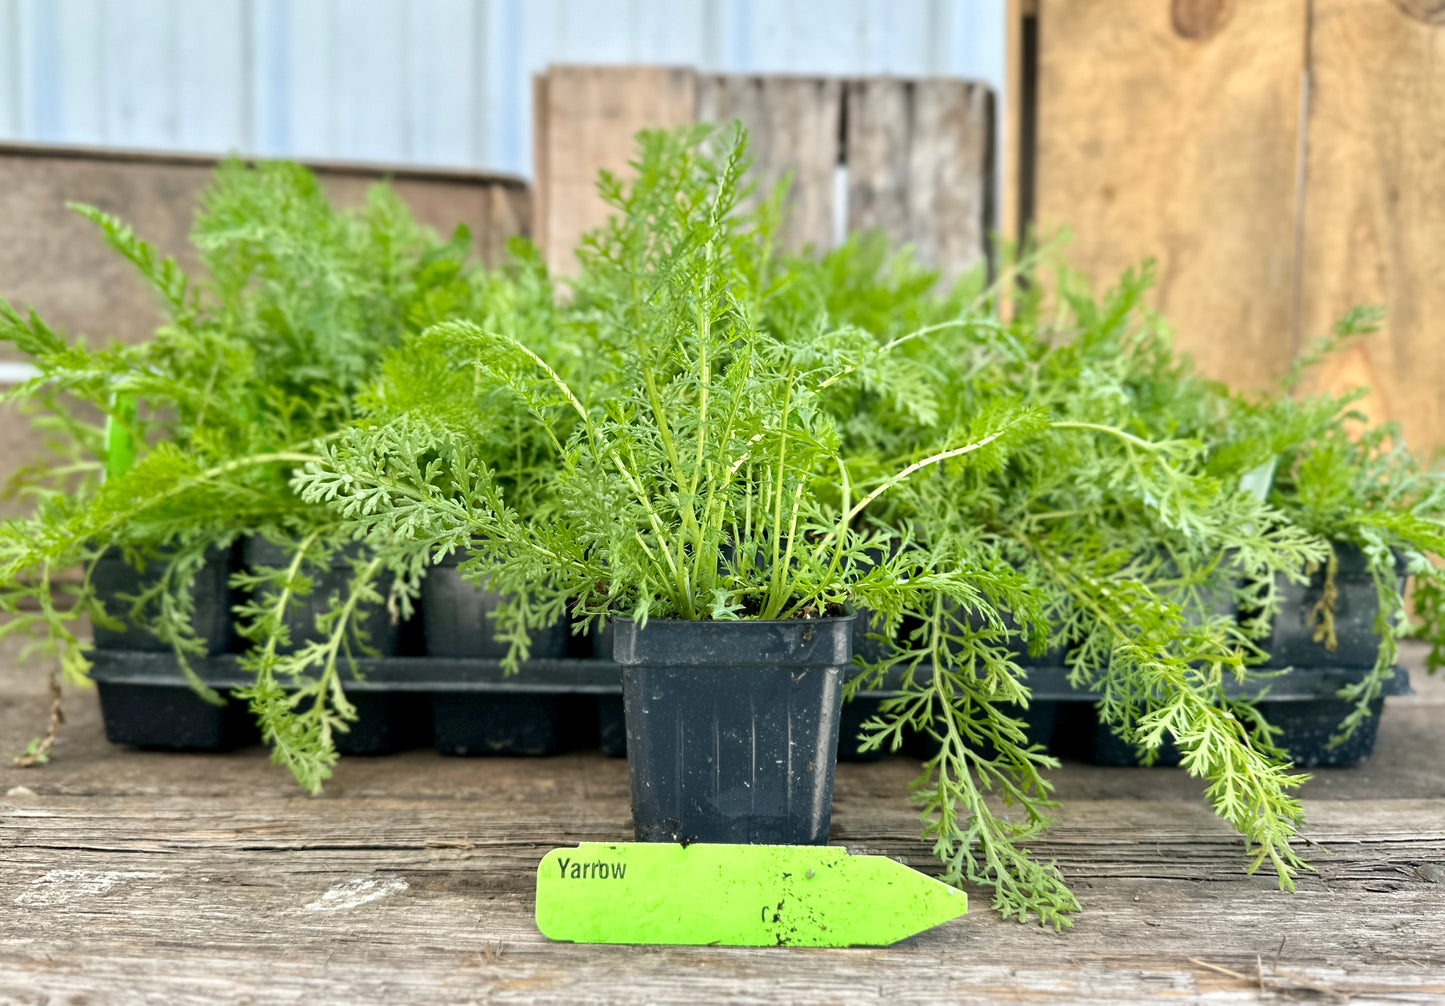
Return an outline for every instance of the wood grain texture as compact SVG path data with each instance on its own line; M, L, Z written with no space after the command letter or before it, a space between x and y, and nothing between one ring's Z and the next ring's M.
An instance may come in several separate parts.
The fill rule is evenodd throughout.
M1383 331L1360 340L1318 371L1315 384L1338 391L1369 384L1373 393L1362 405L1373 419L1399 421L1411 446L1431 450L1445 444L1445 249L1445 29L1439 5L1342 0L1313 0L1307 178L1301 259L1301 336L1306 339L1325 333L1335 318L1357 303L1384 304L1387 314Z
M725 127L736 118L749 132L749 151L753 161L753 178L759 188L753 199L767 193L786 176L792 175L787 202L786 245L795 250L810 246L823 251L834 245L835 173L839 161L842 108L842 85L837 79L705 75L697 79L697 120Z
M1376 759L1358 769L1322 771L1303 790L1316 873L1306 876L1294 896L1278 894L1266 877L1245 875L1241 842L1199 799L1199 786L1178 771L1067 767L1059 773L1060 819L1037 851L1058 861L1086 906L1074 931L1063 934L1000 920L976 889L971 915L890 948L779 952L724 948L580 946L548 942L532 924L534 867L549 847L625 836L630 829L626 763L588 754L534 760L445 758L428 752L343 761L324 798L304 798L257 749L222 755L151 754L113 748L102 739L93 694L71 696L71 726L51 766L38 770L0 769L0 1003L175 1003L308 1001L316 1005L453 1002L949 1002L1133 1003L1150 996L1208 1003L1319 1001L1430 1003L1445 997L1445 953L1438 936L1445 911L1445 780L1439 770L1445 681L1418 677L1416 696L1389 700ZM856 850L898 856L919 869L935 870L903 792L918 763L899 758L840 767L835 802L836 840ZM44 706L42 675L15 665L13 640L0 645L0 747L12 749ZM1423 651L1411 646L1406 657L1417 669Z
M571 249L582 232L606 220L606 209L594 189L598 168L623 169L632 150L632 133L646 126L667 126L697 120L725 123L739 118L749 130L757 180L764 189L791 172L790 221L784 239L791 248L829 249L835 238L835 174L841 152L848 171L846 229L881 228L896 244L912 244L919 259L952 277L981 263L986 252L986 230L995 199L992 161L993 97L985 85L954 79L914 80L692 74L634 67L553 67L537 88L537 202L550 265L567 270L574 268ZM690 93L695 104L685 115L682 106Z
M980 263L986 252L987 222L991 214L993 100L987 88L966 81L869 79L849 82L847 93L848 230L879 228L897 244L912 244L918 259L951 277Z
M1309 0L1176 0L1039 0L1035 222L1044 235L1065 224L1074 230L1068 258L1098 284L1111 282L1128 266L1157 255L1160 278L1152 300L1176 328L1178 347L1194 356L1206 373L1242 387L1261 387L1286 370L1292 351L1300 111Z
M606 222L608 209L596 192L597 175L602 168L624 175L634 152L634 133L644 128L664 128L694 121L696 100L695 77L693 71L674 68L557 66L549 70L547 83L536 92L542 103L534 110L541 135L541 159L534 180L546 212L537 231L549 267L564 275L576 271L573 252L582 234Z

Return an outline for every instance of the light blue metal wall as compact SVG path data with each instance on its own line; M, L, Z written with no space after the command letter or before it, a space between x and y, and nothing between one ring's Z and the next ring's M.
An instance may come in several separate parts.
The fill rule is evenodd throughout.
M680 64L715 71L969 76L1002 85L1005 0L382 0L0 0L0 138L145 148L469 166L529 174L531 152L530 76L553 62Z

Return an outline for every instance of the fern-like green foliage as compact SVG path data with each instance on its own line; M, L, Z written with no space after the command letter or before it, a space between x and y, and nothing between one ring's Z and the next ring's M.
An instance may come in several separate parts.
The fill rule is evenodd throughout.
M423 561L414 548L377 549L316 629L320 643L277 647L278 627L312 571L346 540L340 522L327 509L301 502L288 485L291 471L366 412L360 396L372 392L382 359L405 335L449 316L480 316L492 288L512 288L469 263L470 238L462 227L445 243L418 226L391 190L377 186L356 212L333 208L310 173L294 164L245 165L234 161L222 165L203 197L192 234L204 272L194 279L118 219L89 206L74 206L155 291L166 320L144 344L93 349L52 329L34 315L0 303L0 335L30 355L40 374L11 393L53 430L56 462L23 470L16 488L36 499L31 517L0 526L0 605L12 614L2 630L36 632L43 647L61 651L68 680L84 685L88 663L72 629L80 617L115 626L119 615L172 645L189 675L189 657L203 650L192 628L192 584L206 559L255 534L286 542L297 567L287 579L253 570L238 583L252 598L239 609L244 633L257 650L244 659L259 678L252 700L277 754L311 790L319 786L334 752L329 734L355 715L341 690L338 666L366 644L355 631L355 609L389 602L404 617ZM125 612L106 611L91 586L89 569L110 549L150 572ZM49 588L56 571L78 565L86 573L62 600ZM196 690L214 702L221 699L192 674ZM394 585L385 599L376 590L383 581Z

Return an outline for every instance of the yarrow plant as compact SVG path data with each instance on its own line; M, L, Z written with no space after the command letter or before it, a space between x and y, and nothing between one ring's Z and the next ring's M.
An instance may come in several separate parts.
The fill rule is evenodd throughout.
M0 334L30 356L40 373L7 396L40 411L61 461L22 470L17 488L35 501L31 517L0 524L0 604L11 616L0 631L33 633L42 648L57 654L70 684L87 685L89 662L73 628L81 618L116 628L123 619L171 645L197 691L213 703L223 700L191 671L191 659L206 650L193 629L193 585L200 570L243 538L261 536L284 544L285 563L239 573L236 585L249 597L236 611L238 631L256 645L241 659L258 677L249 696L278 755L308 788L317 788L335 757L329 734L354 714L339 683L341 663L370 644L354 617L358 607L390 604L404 616L410 609L421 559L403 544L357 559L351 584L333 600L312 638L291 640L287 616L313 587L313 576L347 540L334 514L298 499L287 484L292 470L363 414L360 402L385 352L405 332L457 314L481 312L490 288L467 262L471 240L463 228L443 243L419 227L393 192L378 186L356 212L337 211L305 168L282 162L251 167L232 161L222 166L204 195L192 234L204 274L191 277L121 221L90 206L74 206L157 294L166 320L148 343L92 349L53 330L35 315L0 303ZM146 573L124 611L107 610L91 581L98 560L117 552ZM49 732L21 760L30 761L50 747L60 714L57 701ZM57 583L58 572L80 567L80 583ZM102 419L86 422L86 405Z

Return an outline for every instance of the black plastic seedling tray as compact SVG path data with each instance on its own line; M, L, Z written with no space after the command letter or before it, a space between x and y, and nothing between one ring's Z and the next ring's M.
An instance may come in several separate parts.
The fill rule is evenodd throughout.
M1329 743L1353 705L1336 697L1341 687L1361 681L1368 671L1333 668L1295 669L1269 682L1269 691L1256 702L1270 724L1280 729L1275 742L1288 752L1291 762L1302 767L1340 767L1358 764L1371 756L1384 704L1383 696L1411 695L1407 670L1396 666L1394 676L1383 685L1381 698L1371 704L1371 716L1364 720L1346 742L1333 747ZM1054 731L1049 747L1054 755L1104 766L1131 766L1141 764L1137 751L1099 720L1091 697L1074 693L1057 699ZM1176 766L1181 755L1171 740L1165 740L1153 764L1160 766ZM1258 686L1243 686L1226 681L1226 692L1234 697L1258 694Z
M598 746L600 738L617 729L604 713L621 701L620 671L615 663L589 659L544 659L525 662L517 675L506 676L499 661L428 656L367 658L356 660L357 676L345 681L345 689L361 718L336 740L342 754L380 754L428 744L447 754L543 755ZM157 749L224 750L260 740L244 703L229 697L224 706L210 705L189 687L172 653L98 650L92 656L107 737L114 743ZM223 694L252 680L230 654L191 661L201 679Z
M429 745L449 754L541 755L595 747L612 756L626 755L626 732L619 665L605 659L547 659L526 662L518 675L505 676L498 661L430 656L358 659L359 679L347 679L345 688L361 719L336 740L343 754L379 754ZM231 698L222 706L208 705L187 683L172 652L97 649L92 655L107 737L114 743L154 749L227 750L260 741L245 704ZM1331 668L1293 671L1273 680L1261 704L1269 721L1282 729L1280 743L1302 767L1358 764L1372 753L1382 701L1347 743L1333 748L1327 744L1350 707L1335 696L1340 687L1359 680L1364 672ZM1137 765L1136 751L1097 721L1092 695L1069 688L1063 667L1028 668L1033 700L1023 715L1030 739L1059 756L1101 765ZM884 688L860 693L842 707L838 749L839 761L871 761L887 752L857 752L860 728L894 692ZM224 694L251 681L233 654L192 660L202 679ZM1399 667L1382 692L1383 696L1410 693L1407 671ZM910 738L908 752L924 758L934 753L926 736ZM1178 752L1167 743L1155 764L1178 764ZM1249 691L1231 682L1226 690L1239 696Z
M590 658L541 659L525 662L517 675L506 676L497 660L420 656L357 659L358 678L346 677L344 687L360 718L335 740L342 754L382 754L429 745L446 754L544 755L594 747L615 758L627 755L620 668L610 660ZM228 696L231 690L251 683L251 676L238 666L236 655L222 655L190 661L202 680L229 698L224 706L210 705L189 686L172 652L100 649L91 653L107 738L114 743L150 749L191 750L230 750L261 741L246 704ZM855 737L863 720L875 714L887 692L865 692L844 706L844 738ZM839 760L872 760L880 754L859 755L845 739L839 750Z
M1358 764L1372 754L1385 696L1411 695L1407 670L1398 666L1372 706L1372 714L1346 742L1332 748L1329 743L1353 705L1336 697L1340 689L1363 679L1368 670L1335 668L1295 669L1260 682L1241 684L1232 680L1225 681L1225 693L1231 697L1254 696L1270 724L1281 729L1277 741L1294 763L1302 767L1334 767ZM1028 709L1016 711L1031 742L1042 746L1055 756L1102 766L1133 766L1141 763L1136 750L1098 720L1095 704L1097 695L1070 687L1065 666L1037 666L1025 668L1032 696ZM916 733L906 737L905 750L916 757L929 758L937 754L939 744L926 734ZM1178 765L1181 757L1171 741L1166 741L1153 764L1163 766ZM875 704L893 692L881 691L868 696ZM846 726L840 737L840 759L848 743ZM892 674L883 685L896 684Z
M327 566L304 565L302 570L312 581L311 591L305 596L294 598L285 618L289 644L282 650L293 651L316 637L317 618L329 610L332 596L343 593L354 574L352 561L366 554L363 546L354 543L334 552ZM358 607L353 617L354 628L364 631L369 646L385 655L390 656L402 651L406 626L393 620L384 605ZM254 571L258 567L285 568L291 558L284 549L264 539L253 537L243 541L239 548L241 565ZM384 596L390 588L390 577L385 577L375 587Z
M122 624L114 629L98 623L93 628L95 645L106 649L171 651L171 644L142 629L125 624L130 608L128 598L156 586L159 572L149 568L138 570L131 566L116 549L110 548L97 560L91 574L92 585L106 612ZM197 573L192 589L194 632L209 654L225 653L231 645L231 594L229 580L233 563L232 549L211 549L204 565Z
M1323 568L1315 569L1306 583L1295 583L1280 575L1276 587L1282 599L1279 613L1273 622L1271 635L1258 643L1269 655L1265 666L1273 668L1300 667L1343 669L1369 668L1374 665L1380 641L1374 627L1379 608L1377 589L1363 552L1355 545L1336 543L1337 568L1334 579L1335 595L1331 604L1335 634L1335 648L1329 649L1316 638L1315 609L1324 596L1326 574ZM1400 588L1404 590L1405 570L1403 559L1396 556L1396 570Z

